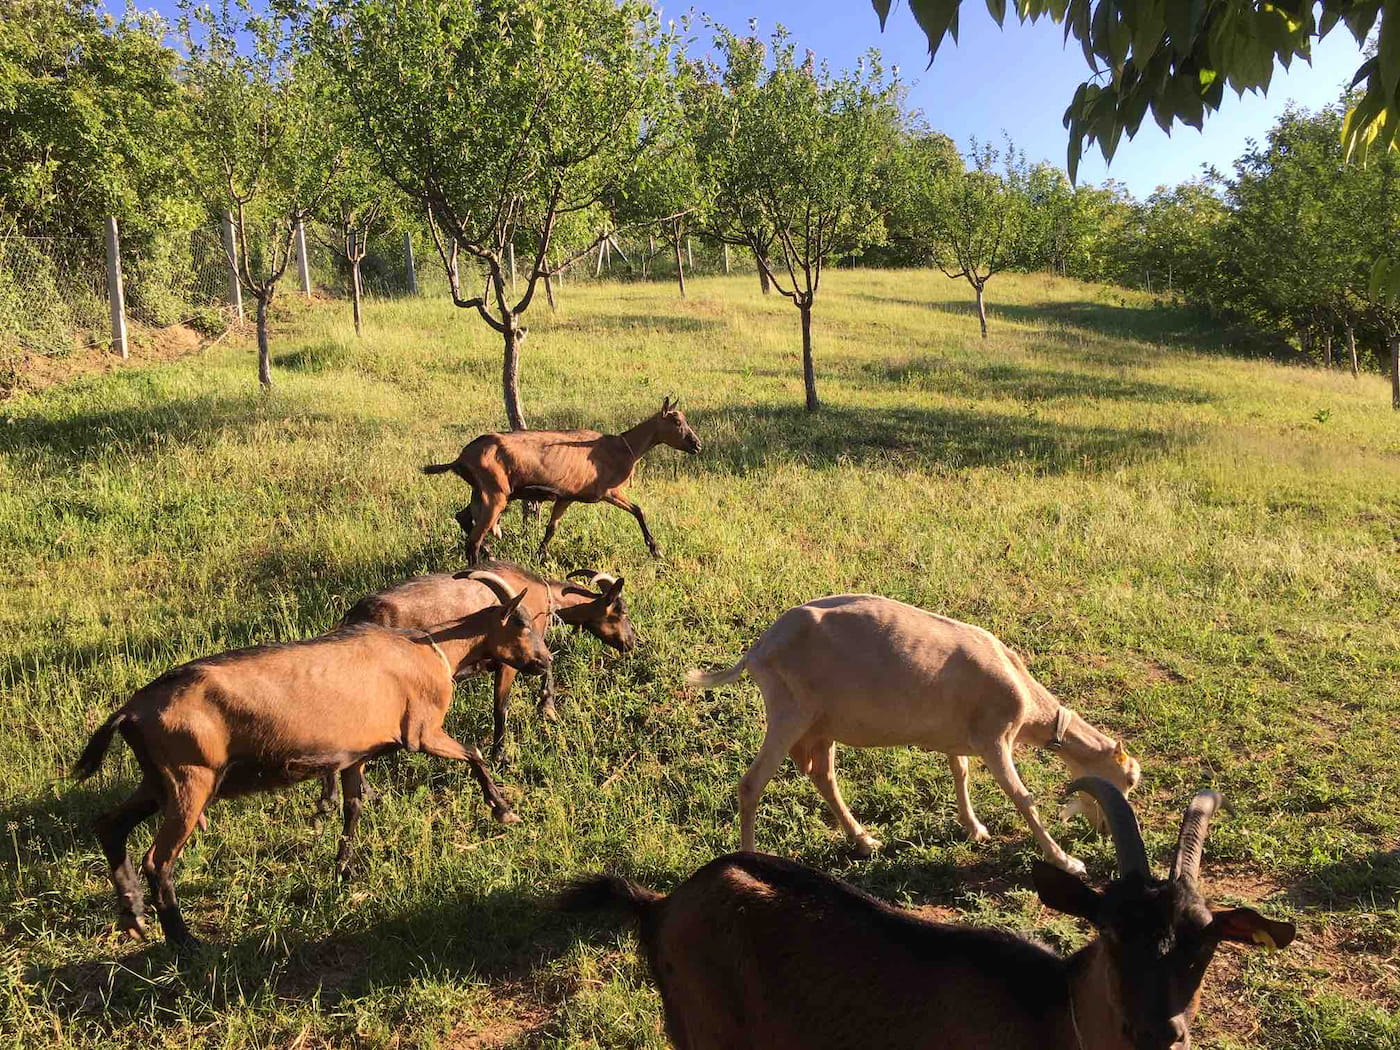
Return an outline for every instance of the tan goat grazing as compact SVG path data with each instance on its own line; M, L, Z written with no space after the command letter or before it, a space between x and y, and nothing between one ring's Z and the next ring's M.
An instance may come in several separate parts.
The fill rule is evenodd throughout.
M1068 958L1008 932L935 922L868 896L844 882L788 860L750 853L730 854L707 864L665 898L622 878L599 876L578 882L560 898L564 909L579 911L619 904L638 919L638 937L661 996L669 1040L682 1050L1187 1050L1205 972L1222 940L1284 948L1296 935L1292 924L1271 920L1250 909L1211 910L1199 890L1199 863L1209 821L1221 799L1212 791L1200 791L1186 809L1169 879L1154 878L1132 809L1111 782L1091 776L1070 785L1098 798L1116 846L1119 875L1102 891L1040 860L1033 862L1033 883L1045 906L1088 921L1100 936Z
M510 500L523 500L555 503L537 554L542 560L559 520L571 504L605 502L627 511L635 516L651 555L661 557L641 509L622 495L641 457L660 443L694 455L701 450L701 443L674 401L666 398L659 411L621 434L609 435L591 430L547 431L525 430L481 435L464 447L454 461L423 466L424 474L455 473L472 487L471 505L458 512L457 519L468 539L468 557L473 561L480 559L486 535L497 531L498 523Z
M399 630L368 624L349 626L310 640L236 650L196 660L173 669L141 689L95 732L73 767L79 780L96 774L115 733L120 732L135 756L144 778L130 799L98 819L96 830L110 865L122 929L143 936L144 898L125 848L131 830L161 809L164 816L142 865L166 939L177 946L195 943L174 897L173 867L211 800L282 787L332 772L340 773L345 797L343 830L336 862L338 875L347 876L362 802L363 768L372 757L403 749L469 762L496 819L513 818L476 748L464 746L445 732L442 724L452 698L454 676L482 663L505 663L531 674L542 674L551 662L547 648L520 606L524 593L427 631Z
M418 576L362 598L346 615L342 624L372 623L399 628L424 628L474 612L497 601L499 586L488 582L493 579L510 590L526 593L521 608L530 616L537 632L544 638L553 619L587 632L620 653L633 649L637 640L622 597L624 579L591 569L574 570L566 580L545 579L514 563L492 561L467 572ZM517 673L515 667L502 663L480 669L494 672L494 728L491 761L500 760L505 740L509 695ZM538 711L544 718L557 719L552 665L543 675ZM333 772L326 774L317 811L330 812L336 797L337 776ZM587 586L571 582L574 577L587 581Z
M861 856L881 846L854 818L841 797L835 774L835 743L864 747L912 745L947 755L955 786L960 822L976 842L990 837L970 806L967 756L978 756L1022 814L1049 861L1072 873L1083 873L1083 863L1065 853L1048 835L1012 760L1015 745L1027 743L1058 752L1075 775L1098 774L1128 792L1141 778L1138 763L1116 742L1062 705L1030 675L1020 657L985 630L890 599L869 595L839 595L816 600L784 612L733 667L717 673L689 672L688 683L705 689L732 682L746 670L759 683L768 723L763 745L739 786L741 849L755 850L754 818L762 791L788 754L812 781Z

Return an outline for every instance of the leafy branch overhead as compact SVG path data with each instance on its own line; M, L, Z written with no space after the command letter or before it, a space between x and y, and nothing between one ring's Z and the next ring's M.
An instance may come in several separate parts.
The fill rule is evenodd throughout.
M1207 113L1219 108L1227 87L1238 93L1268 90L1276 62L1287 68L1296 57L1309 61L1312 44L1341 25L1363 44L1374 30L1378 33L1376 53L1359 67L1353 83L1365 89L1347 117L1343 130L1346 153L1355 160L1395 146L1400 106L1400 0L1189 0L1012 0L1011 9L1022 22L1053 21L1078 42L1094 75L1078 87L1063 117L1070 136L1067 167L1073 180L1085 145L1097 144L1105 159L1110 161L1125 131L1131 139L1148 113L1167 132L1178 121L1199 129ZM961 0L908 0L910 10L927 36L931 62L945 38L957 41ZM1005 23L1008 0L986 0L986 8L998 25ZM884 27L892 0L871 0Z

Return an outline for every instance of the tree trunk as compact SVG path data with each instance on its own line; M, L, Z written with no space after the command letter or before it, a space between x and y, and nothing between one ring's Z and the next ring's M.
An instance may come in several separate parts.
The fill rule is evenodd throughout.
M1351 374L1354 379L1359 376L1359 370L1357 350L1354 327L1349 322L1346 326L1346 334L1350 358L1351 370Z
M981 337L985 340L988 336L987 320L984 296L984 285L977 282L974 286L976 294L977 308L981 332Z
M756 249L754 253L757 266L762 294L767 295L771 294L771 284L767 269L764 264L766 260L761 257Z
M512 430L524 430L526 426L520 402L519 387L519 348L524 336L518 325L515 315L508 315L505 319L503 368L502 375L504 404L509 425Z
M543 277L548 304L552 313L556 311L556 306L555 293L552 275L548 272L549 264L546 258L544 264L546 272Z
M686 298L686 294L685 281L680 238L676 237L673 241L676 270L680 294L681 298Z
M1330 370L1333 366L1333 336L1330 327L1324 334L1324 355L1325 367Z
M270 390L272 386L267 318L267 312L271 294L270 290L257 295L256 323L258 347L258 369L259 381L264 391Z
M1391 334L1389 338L1390 346L1390 373L1392 392L1392 408L1400 412L1400 334Z
M811 315L812 305L810 299L800 302L803 349L803 370L807 412L815 411L819 408L814 369L811 330Z
M357 336L362 335L362 301L361 258L355 257L351 259L352 275L352 296L354 325Z

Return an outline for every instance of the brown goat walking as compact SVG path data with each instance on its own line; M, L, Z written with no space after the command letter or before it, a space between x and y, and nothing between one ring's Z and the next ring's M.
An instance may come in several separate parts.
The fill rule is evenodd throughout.
M545 638L552 618L591 634L616 651L628 652L636 645L636 636L621 595L624 579L590 569L574 570L565 580L545 579L514 563L492 561L460 574L433 574L416 577L362 598L349 610L342 624L373 623L396 628L423 628L474 612L496 600L487 578L499 579L511 592L524 591L521 608L531 617L536 631ZM499 761L504 747L509 695L518 671L512 665L502 663L480 669L494 671L494 727L491 761ZM548 720L557 719L552 666L542 675L538 712ZM317 810L323 813L332 810L337 792L337 778L333 772L326 774ZM575 577L588 581L589 587L570 582Z
M453 462L427 465L421 469L427 474L454 472L472 487L471 505L455 515L468 539L468 557L473 561L480 559L486 535L495 531L509 500L553 501L554 505L536 556L543 558L560 518L571 504L605 502L634 514L652 557L660 557L660 553L640 508L622 495L641 457L660 443L694 455L701 450L701 443L674 401L667 397L659 411L620 435L608 435L592 430L550 431L525 430L481 435L464 447Z
M520 606L525 594L423 632L392 629L370 624L353 625L310 640L229 651L179 666L139 690L94 733L73 768L79 780L96 774L115 733L120 732L134 753L144 778L130 799L97 820L97 833L111 868L122 930L144 936L144 899L125 847L134 828L163 808L163 819L142 865L166 939L177 946L195 943L176 903L173 867L211 800L278 788L332 772L340 773L345 797L343 830L336 862L338 875L348 876L354 834L362 806L363 767L372 758L401 748L468 762L497 820L514 817L492 781L477 748L464 746L442 730L456 675L484 662L502 662L532 674L543 673L551 661L547 648Z
M1214 791L1200 791L1186 809L1169 879L1154 878L1132 809L1114 784L1089 776L1069 785L1093 795L1107 818L1118 856L1119 875L1102 891L1041 860L1033 862L1033 883L1044 905L1087 921L1102 935L1068 958L1010 932L934 922L878 900L816 870L773 856L737 852L710 862L665 898L624 879L600 875L577 883L561 897L561 906L575 912L619 904L637 917L642 947L661 995L668 1035L677 1050L925 1050L1187 1050L1204 974L1221 941L1284 947L1295 938L1294 925L1267 919L1250 909L1210 910L1199 889L1199 863L1209 821L1221 799Z

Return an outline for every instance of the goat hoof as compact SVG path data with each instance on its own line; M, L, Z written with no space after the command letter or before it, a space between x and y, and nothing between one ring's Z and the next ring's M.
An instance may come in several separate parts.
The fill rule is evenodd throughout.
M853 842L852 849L855 856L861 859L869 858L875 852L882 848L883 843L869 834L863 834Z
M508 808L502 809L493 809L493 815L494 819L503 824L516 824L521 822L521 818L512 810Z
M1065 855L1062 863L1052 862L1071 875L1080 876L1086 875L1087 870L1083 862L1072 856Z
M991 841L991 836L986 827L979 823L968 831L970 840L974 843L985 843Z
M557 723L559 720L559 716L555 706L552 702L548 702L539 706L538 712L540 716L550 722Z
M147 939L147 930L145 921L140 915L128 914L120 917L118 921L118 928L124 936L132 940L143 941Z

